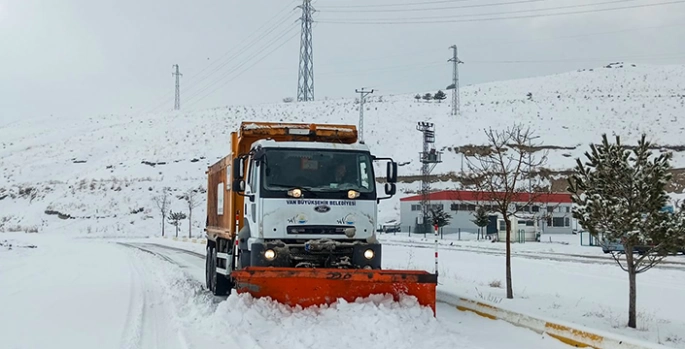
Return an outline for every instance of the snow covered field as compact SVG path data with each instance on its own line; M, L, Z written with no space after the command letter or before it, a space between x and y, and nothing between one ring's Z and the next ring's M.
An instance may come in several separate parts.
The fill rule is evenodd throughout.
M372 345L376 348L473 348L477 349L524 348L564 349L568 347L555 339L498 321L492 321L442 305L438 307L438 317L434 318L431 309L418 306L411 298L398 303L383 297L372 297L353 303L340 303L318 309L291 309L264 299L253 299L248 296L215 297L204 289L204 260L195 256L136 242L152 254L112 241L68 237L11 233L4 235L0 253L0 310L0 347L5 348L171 348L205 348L218 345L233 348L311 348L323 346L330 348L352 348Z
M359 106L353 99L316 101L309 103L287 103L246 106L230 106L194 112L169 112L146 115L98 115L86 119L70 118L27 120L0 127L0 229L44 229L50 217L45 214L47 210L75 217L91 217L90 232L118 234L123 230L117 223L151 229L155 227L153 197L166 185L179 192L205 185L204 169L229 152L229 134L243 120L357 124ZM417 121L430 121L436 124L437 147L445 152L443 160L432 172L438 174L460 171L461 155L454 152L456 146L484 144L483 128L502 127L518 122L530 126L550 152L548 167L555 169L571 169L576 157L582 157L590 142L599 142L601 133L620 134L624 143L634 143L642 131L647 133L651 140L662 146L682 146L682 134L685 127L679 118L685 109L685 67L680 65L667 66L625 65L525 79L467 86L462 89L462 115L457 119L450 115L449 103L414 101L413 94L391 96L371 95L365 105L365 139L374 154L392 157L401 164L399 176L419 175L418 152L421 146L421 134L415 130ZM400 184L397 197L381 202L379 221L398 218L399 198L419 189L419 182ZM685 168L685 151L675 152L674 167ZM458 184L447 181L432 184L437 189L454 189ZM195 225L200 227L204 220L204 207L198 207ZM182 205L175 199L173 210L182 209ZM142 207L144 212L131 213Z
M391 347L554 348L558 343L519 329L442 307L437 320L415 307L400 304L390 311L383 302L345 305L319 311L318 319L246 297L212 298L202 290L204 264L197 256L154 250L165 258L115 243L121 240L170 244L204 253L204 246L159 239L136 239L160 234L160 214L152 199L165 187L172 188L172 211L188 210L177 196L187 190L206 186L205 168L228 152L229 133L243 120L335 123L357 123L358 105L351 99L304 103L222 107L211 110L140 115L101 115L88 118L27 120L0 127L0 348L149 347L179 348L223 344L240 347L281 345L287 329L297 334L290 347L305 348L314 342L331 341L340 322L359 335L335 341L343 347L368 345L370 339ZM459 172L460 158L453 147L483 143L483 127L504 127L516 121L531 126L550 149L549 168L566 170L603 132L620 134L624 142L633 143L642 131L661 146L682 146L685 66L634 66L628 65L466 87L462 89L462 115L456 121L449 113L449 103L415 101L412 95L370 96L365 111L365 138L375 154L394 157L401 165L400 176L418 175L421 134L414 129L417 120L436 123L438 148L447 153L433 173ZM440 287L516 310L553 317L679 348L685 348L685 290L684 257L670 258L668 264L638 276L638 330L627 330L627 276L597 247L578 247L578 235L558 242L514 244L514 300L504 300L504 246L451 235L441 242ZM385 267L432 269L432 236L383 235ZM419 182L400 183L396 198L380 202L379 223L399 217L399 198L419 189ZM201 236L206 210L202 204L193 211L194 236ZM675 154L674 167L685 168L685 150ZM433 188L454 189L457 184L449 181L434 183ZM187 221L183 221L180 234L187 235ZM685 191L672 196L685 200ZM166 226L167 235L174 235L171 225Z

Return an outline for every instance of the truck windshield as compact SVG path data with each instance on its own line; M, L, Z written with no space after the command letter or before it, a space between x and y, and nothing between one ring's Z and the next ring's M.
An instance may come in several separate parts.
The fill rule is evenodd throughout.
M267 149L265 155L265 162L263 167L264 183L265 189L273 191L287 190L295 187L304 188L311 191L327 192L334 191L343 191L352 189L362 193L373 193L375 183L372 172L371 156L367 153L356 151L287 149Z

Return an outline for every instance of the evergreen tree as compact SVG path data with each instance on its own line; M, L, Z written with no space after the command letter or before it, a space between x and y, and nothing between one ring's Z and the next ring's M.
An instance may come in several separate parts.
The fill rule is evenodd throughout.
M484 237L483 231L483 228L487 226L489 223L489 217L488 213L482 205L479 205L473 215L475 219L471 220L475 225L479 227L478 238L479 240L482 233Z
M442 90L438 90L433 97L434 99L439 101L440 102L448 97L446 95Z
M450 214L446 212L441 208L437 208L435 209L430 209L430 221L431 225L435 225L437 224L439 228L448 225L451 219L452 218Z
M431 100L433 98L431 93L426 93L422 98L427 101Z
M419 101L422 97L418 94L417 94L413 97L417 100L415 101Z
M572 200L577 206L573 211L574 218L596 238L611 241L620 241L625 249L621 252L612 252L612 256L621 268L629 274L629 307L628 326L636 329L636 275L648 270L662 261L666 256L682 247L685 222L682 209L674 214L662 211L669 199L665 189L671 178L669 171L672 153L665 153L651 160L650 143L643 134L636 147L631 150L621 144L620 138L616 136L616 143L610 144L605 133L600 146L590 145L591 151L584 153L588 161L584 164L577 158L573 174L569 179L568 191L572 194ZM641 255L636 255L636 247L645 250ZM625 254L625 264L620 258Z

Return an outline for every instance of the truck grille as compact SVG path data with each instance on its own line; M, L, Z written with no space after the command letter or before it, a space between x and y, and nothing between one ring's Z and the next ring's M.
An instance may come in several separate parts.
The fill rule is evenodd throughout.
M343 226L287 226L287 234L302 235L344 235L347 227Z

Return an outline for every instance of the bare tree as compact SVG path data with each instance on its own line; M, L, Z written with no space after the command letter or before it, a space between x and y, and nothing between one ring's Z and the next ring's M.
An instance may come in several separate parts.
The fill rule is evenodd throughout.
M160 211L162 218L161 223L162 221L162 236L165 236L165 224L167 209L170 204L170 197L169 197L171 189L169 187L165 187L162 189L162 193L154 197L154 200L157 206Z
M170 211L169 214L169 223L175 227L176 235L174 236L178 237L179 229L180 225L180 221L188 217L182 212L176 212Z
M189 238L192 238L192 212L194 208L200 205L202 201L198 195L202 188L198 188L194 189L191 189L183 194L178 196L179 199L184 200L188 208L189 232Z
M532 140L534 138L530 130L519 125L515 125L501 131L490 129L485 131L490 149L465 157L469 173L467 177L476 189L479 201L487 201L493 204L493 211L501 214L506 226L506 284L507 298L512 299L513 295L511 268L511 218L522 212L525 207L530 207L532 203L538 202L541 196L545 194L545 185L540 177L533 175L536 169L545 164L547 159L546 151L541 151L543 156L537 156Z

